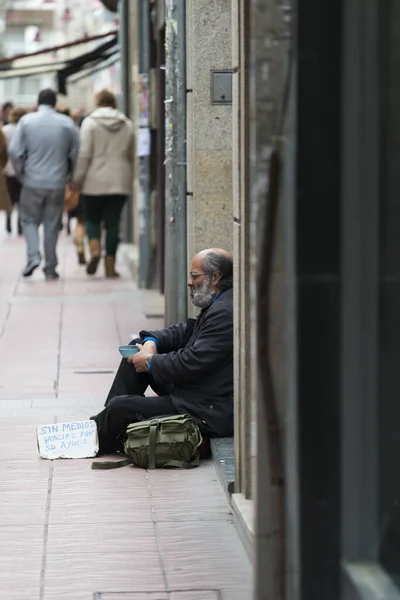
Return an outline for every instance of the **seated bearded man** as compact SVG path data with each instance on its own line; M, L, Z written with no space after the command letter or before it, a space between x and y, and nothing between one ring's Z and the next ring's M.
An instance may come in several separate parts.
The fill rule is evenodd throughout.
M111 453L122 449L126 429L128 424L155 417L181 413L190 415L199 427L204 438L233 436L233 259L231 254L221 249L209 249L199 253L193 258L188 285L192 303L202 310L197 318L158 331L141 331L140 339L130 342L138 346L139 352L128 359L122 359L102 412L93 417L98 427L100 453ZM148 397L143 396L149 385L158 396Z

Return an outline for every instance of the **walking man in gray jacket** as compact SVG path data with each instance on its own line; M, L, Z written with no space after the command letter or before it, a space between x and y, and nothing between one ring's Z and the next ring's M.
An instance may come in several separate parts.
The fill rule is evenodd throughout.
M57 261L56 249L63 209L65 187L69 174L73 172L78 152L79 138L72 119L55 111L57 95L53 90L47 89L40 92L38 102L38 112L26 115L21 119L9 149L9 154L23 185L20 200L20 209L22 226L27 245L27 264L22 273L24 277L29 277L40 266L41 260L38 228L43 223L44 228L44 250L45 262L44 271L46 280L55 280L60 277L56 271Z

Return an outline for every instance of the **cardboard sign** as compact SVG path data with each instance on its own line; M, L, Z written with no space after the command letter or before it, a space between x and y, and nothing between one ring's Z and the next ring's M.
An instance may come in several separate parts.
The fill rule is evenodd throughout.
M37 441L40 456L45 459L74 458L87 458L96 456L99 448L97 429L96 421L90 420L84 420L65 423L54 423L37 427Z

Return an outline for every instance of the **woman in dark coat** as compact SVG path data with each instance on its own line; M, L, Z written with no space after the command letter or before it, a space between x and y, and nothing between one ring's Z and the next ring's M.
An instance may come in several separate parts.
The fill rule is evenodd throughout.
M72 209L68 209L68 202L66 202L67 214L68 218L67 223L67 233L69 236L71 232L70 223L73 218L77 219L74 235L74 241L77 251L78 265L86 265L85 248L85 234L86 236L84 217L80 197L77 203ZM70 109L66 107L61 107L57 110L63 114L72 118L78 130L82 121L80 111L70 111ZM73 192L67 185L66 194L66 199L70 198L73 200L76 193L80 196L77 192Z

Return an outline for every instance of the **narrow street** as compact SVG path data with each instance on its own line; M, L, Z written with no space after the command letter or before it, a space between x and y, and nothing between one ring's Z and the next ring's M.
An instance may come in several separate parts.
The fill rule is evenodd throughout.
M60 282L45 282L41 269L29 280L21 280L19 273L25 262L25 240L4 234L4 220L0 217L0 515L0 599L31 600L245 600L251 599L251 567L232 522L229 505L210 460L192 471L146 471L130 468L102 472L91 470L91 460L46 461L39 458L34 429L40 424L87 417L100 410L119 361L117 346L126 342L145 325L149 328L162 326L162 319L146 320L142 313L141 295L121 265L121 281L105 281L101 270L95 278L88 280L83 267L77 266L72 240L63 233L59 243Z

